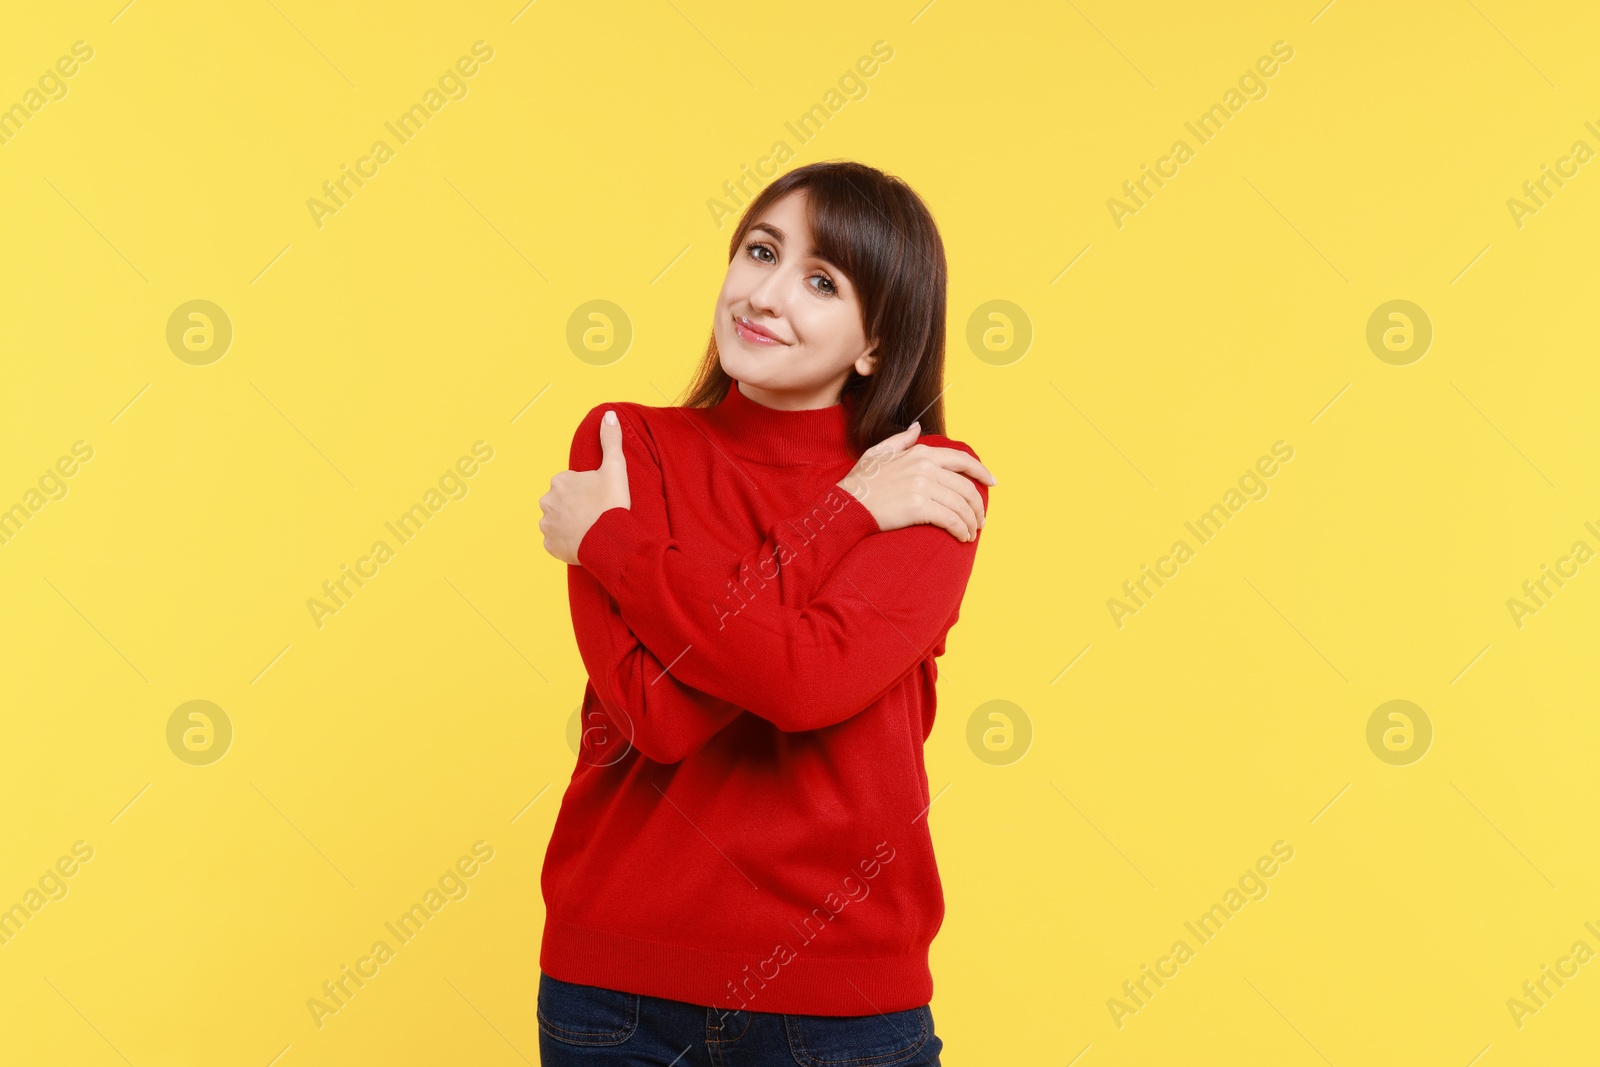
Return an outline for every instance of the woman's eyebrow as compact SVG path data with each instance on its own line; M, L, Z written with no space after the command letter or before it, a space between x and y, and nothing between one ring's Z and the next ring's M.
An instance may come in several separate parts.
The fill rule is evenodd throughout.
M752 225L751 230L764 230L777 239L780 244L785 242L786 236L782 230L774 224L766 222L759 222ZM832 263L822 256L819 249L813 247L807 254L812 258L822 259L826 262Z

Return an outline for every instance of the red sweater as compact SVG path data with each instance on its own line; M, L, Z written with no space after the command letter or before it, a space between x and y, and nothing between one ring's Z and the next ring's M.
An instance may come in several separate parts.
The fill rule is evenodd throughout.
M632 507L606 510L583 538L567 582L576 641L590 678L583 697L583 744L553 830L541 878L547 913L539 966L558 979L727 1009L826 1015L861 1015L920 1007L933 995L927 952L945 912L928 824L929 790L922 750L935 718L937 667L973 566L976 547L929 523L883 532L866 506L836 485L859 459L848 443L847 403L798 412L767 408L734 386L711 408L654 407L625 402L595 406L577 429L568 466L587 471L600 466L600 417L613 409L621 422ZM942 435L923 434L922 443L973 450Z

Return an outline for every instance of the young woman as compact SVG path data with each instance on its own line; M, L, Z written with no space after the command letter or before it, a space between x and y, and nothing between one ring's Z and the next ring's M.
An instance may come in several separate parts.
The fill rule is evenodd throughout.
M926 814L931 801L922 748L934 722L936 666L968 582L994 478L969 446L941 435L947 266L930 212L905 184L861 163L830 162L801 167L773 181L749 205L734 235L707 351L685 405L661 408L626 402L595 406L575 432L569 463L540 500L545 549L567 564L574 633L588 673L579 759L562 801L541 877L546 908L537 1003L543 1064L938 1066L928 951L945 912Z

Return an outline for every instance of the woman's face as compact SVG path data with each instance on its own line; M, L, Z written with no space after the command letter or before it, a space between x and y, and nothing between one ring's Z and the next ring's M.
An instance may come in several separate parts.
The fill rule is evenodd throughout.
M772 408L799 409L823 407L836 403L852 368L864 375L872 373L876 360L863 332L861 307L856 289L837 267L811 254L814 244L805 209L805 191L801 188L776 201L751 227L731 262L716 303L714 334L723 370L739 382L746 397ZM747 331L749 323L761 329Z

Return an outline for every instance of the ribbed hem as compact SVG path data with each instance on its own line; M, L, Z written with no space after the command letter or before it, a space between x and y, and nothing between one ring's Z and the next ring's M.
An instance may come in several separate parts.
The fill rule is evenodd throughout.
M815 553L824 574L864 537L881 532L878 521L857 497L836 485L831 485L804 516L790 523L791 547L795 550Z
M649 533L637 520L630 509L621 506L608 509L600 515L581 540L578 549L579 565L590 572L615 598L621 575L629 559L638 548L649 539Z
M560 980L729 1010L837 1016L865 1015L918 1008L931 1002L933 987L927 945L908 956L883 958L829 958L803 943L787 942L791 951L763 954L731 953L629 938L547 917L540 953L540 969Z

